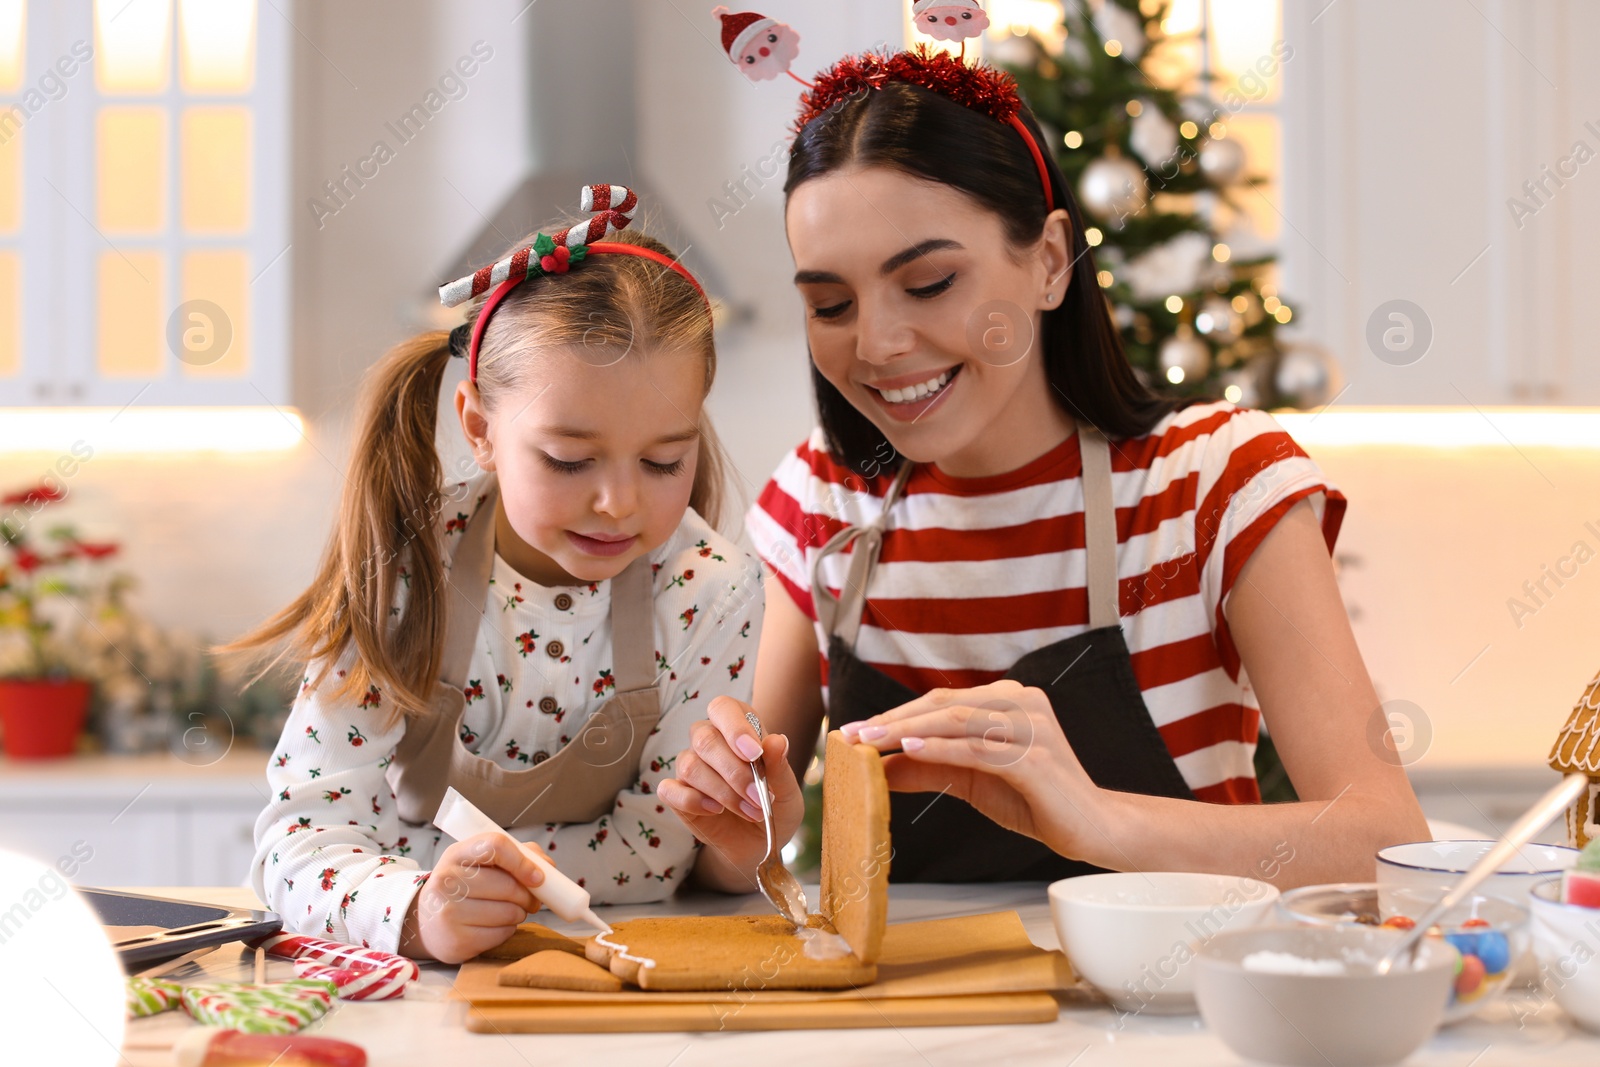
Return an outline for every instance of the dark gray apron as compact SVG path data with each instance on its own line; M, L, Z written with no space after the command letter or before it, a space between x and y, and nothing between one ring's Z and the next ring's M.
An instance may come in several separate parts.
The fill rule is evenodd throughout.
M1104 789L1195 800L1152 719L1135 677L1119 618L1116 567L1117 539L1108 442L1098 430L1080 422L1090 629L1024 655L1003 677L1045 691L1070 746L1092 780ZM957 797L935 793L895 793L891 795L892 881L909 882L1048 881L1102 869L1059 855L1038 841L1002 828ZM842 529L822 548L812 569L812 591L822 629L829 637L829 721L832 728L892 710L920 694L859 659L853 650L868 586L889 515L912 471L908 462L900 470L873 525ZM844 588L836 598L821 579L820 560L854 542Z

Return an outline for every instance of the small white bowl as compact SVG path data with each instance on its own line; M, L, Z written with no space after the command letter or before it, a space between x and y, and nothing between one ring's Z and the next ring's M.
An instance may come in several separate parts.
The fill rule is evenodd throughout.
M1554 996L1557 1003L1583 1027L1600 1033L1600 909L1565 903L1560 900L1560 882L1558 878L1537 884L1531 895L1531 922L1534 950L1541 968L1537 987L1540 997Z
M1488 840L1444 840L1393 845L1377 852L1376 875L1381 897L1394 890L1439 894L1449 889L1496 842ZM1482 892L1530 907L1528 895L1533 886L1575 865L1578 854L1576 849L1555 845L1529 844L1482 885Z
M1192 960L1198 947L1224 931L1254 925L1270 912L1280 895L1276 886L1245 877L1179 872L1114 872L1064 879L1048 886L1052 917L1062 946L1077 973L1110 999L1117 1008L1128 1013L1179 1014L1195 1012Z
M1196 999L1205 1024L1236 1054L1248 1060L1302 1067L1382 1067L1404 1060L1434 1034L1442 1021L1457 956L1443 941L1425 938L1418 948L1416 965L1379 975L1369 969L1402 936L1399 931L1353 924L1337 926L1271 926L1222 933L1201 948L1195 962ZM1258 952L1282 953L1304 960L1340 960L1350 969L1342 974L1283 973L1247 969L1242 961Z

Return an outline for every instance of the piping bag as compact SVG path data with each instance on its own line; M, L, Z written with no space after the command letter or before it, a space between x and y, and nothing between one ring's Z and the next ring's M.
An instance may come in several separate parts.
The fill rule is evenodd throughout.
M533 895L564 921L587 923L602 933L610 933L612 928L592 911L590 893L561 872L537 850L521 842L516 842L545 875L541 886L529 888ZM451 786L446 792L434 820L435 825L457 841L485 833L507 833L504 829Z

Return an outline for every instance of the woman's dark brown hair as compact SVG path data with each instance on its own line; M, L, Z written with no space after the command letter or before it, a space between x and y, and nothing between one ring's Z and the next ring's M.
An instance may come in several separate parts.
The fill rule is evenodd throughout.
M439 675L445 625L446 589L438 520L447 495L435 439L441 384L452 353L448 331L424 333L396 346L366 374L359 421L336 526L312 584L292 603L251 632L214 650L222 654L264 654L276 650L263 672L288 656L315 665L317 685L344 651L353 645L356 660L328 696L333 699L356 697L378 684L390 715L423 713ZM477 383L484 407L491 414L521 387L539 352L555 349L594 353L609 364L639 349L689 351L704 357L706 392L712 387L716 363L711 319L701 293L683 277L641 256L597 254L566 274L522 282L500 304L483 335ZM713 527L719 526L725 465L717 439L704 415L690 505ZM623 230L608 239L672 255L663 244L637 231ZM406 581L405 609L397 619L392 611L399 582Z
M785 189L787 195L808 180L849 167L884 166L956 189L1003 221L1010 241L1022 248L1039 240L1048 212L1034 159L1016 129L928 90L893 80L879 89L858 93L813 119L799 132L790 157ZM1072 417L1089 422L1111 437L1142 436L1182 401L1156 396L1137 378L1127 360L1102 292L1078 207L1031 112L1024 106L1019 115L1045 153L1055 203L1069 212L1071 227L1072 276L1062 306L1043 312L1039 343L1053 397ZM820 422L834 457L858 470L876 466L892 451L880 430L812 366L812 378Z

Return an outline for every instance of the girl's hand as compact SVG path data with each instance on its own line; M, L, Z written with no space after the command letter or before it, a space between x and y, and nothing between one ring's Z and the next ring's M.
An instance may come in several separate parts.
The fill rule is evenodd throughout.
M970 689L937 689L884 714L840 727L847 739L867 743L882 751L901 751L884 759L889 788L904 792L948 792L972 805L999 825L1039 840L1069 858L1084 855L1084 844L1098 834L1094 823L1100 794L1066 740L1046 693L1009 679Z
M804 803L798 782L786 759L789 746L787 737L770 734L760 741L745 716L751 707L726 695L710 702L707 719L691 727L691 745L678 756L675 766L676 777L659 782L656 796L670 806L696 837L718 853L725 864L749 877L753 886L753 871L766 854L766 838L759 797L749 760L760 758L771 791L775 841L785 844L797 830L803 818Z
M428 879L413 900L402 927L400 954L454 964L470 959L508 939L527 916L541 907L529 888L543 884L543 872L507 833L483 833L452 844L441 854Z

